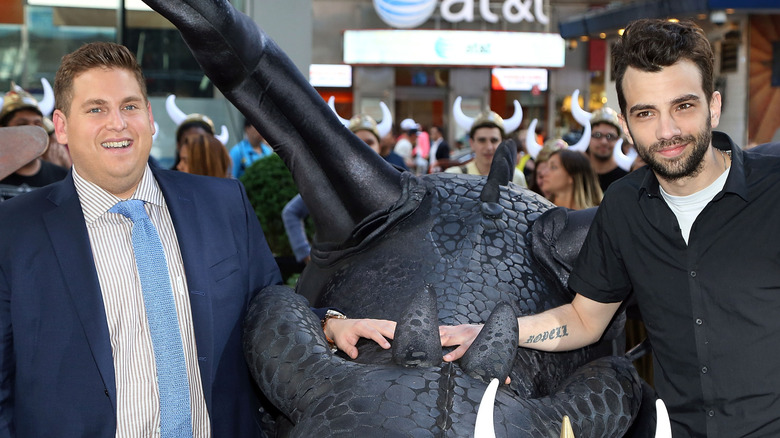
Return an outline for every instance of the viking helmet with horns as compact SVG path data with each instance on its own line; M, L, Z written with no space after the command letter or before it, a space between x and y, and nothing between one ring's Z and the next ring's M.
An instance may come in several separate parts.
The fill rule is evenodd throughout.
M13 82L11 84L11 90L6 93L0 100L0 126L4 126L12 114L17 111L23 109L29 109L34 111L45 117L51 114L54 108L54 98L53 91L49 82L43 77L41 81L43 87L44 93L43 99L39 102L28 92L18 85Z
M473 118L467 116L463 113L461 105L462 103L462 97L458 96L453 105L453 116L460 127L469 132L469 136L473 138L474 132L478 129L484 127L497 127L501 132L503 137L517 129L521 124L523 115L522 108L518 101L514 99L514 114L510 118L505 120L495 112L488 110L481 112L477 117Z
M222 125L221 130L219 135L217 135L213 121L206 115L195 113L187 115L183 111L179 109L175 102L176 95L170 95L166 100L166 109L169 116L177 125L176 136L177 143L179 142L184 127L192 125L200 125L214 136L226 146L229 138L229 133L226 126Z
M388 107L384 102L380 102L380 107L382 111L382 119L378 124L374 118L366 114L357 114L348 120L339 116L335 107L335 99L332 95L327 102L329 106L337 116L342 124L354 133L361 130L369 131L377 137L377 141L381 141L381 139L389 133L392 127L392 115Z

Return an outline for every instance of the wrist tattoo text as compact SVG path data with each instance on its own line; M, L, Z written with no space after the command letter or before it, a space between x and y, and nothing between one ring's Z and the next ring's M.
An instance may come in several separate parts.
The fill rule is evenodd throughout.
M568 336L567 328L566 324L562 326L548 331L546 331L536 335L530 335L525 344L537 343L557 338Z

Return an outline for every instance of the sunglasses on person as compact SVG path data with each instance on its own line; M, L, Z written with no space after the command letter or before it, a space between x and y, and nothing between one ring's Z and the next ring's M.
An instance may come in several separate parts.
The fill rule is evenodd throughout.
M600 132L594 132L591 134L591 138L599 140L605 137L608 142L616 141L617 140L619 136L614 134L610 133L605 134Z

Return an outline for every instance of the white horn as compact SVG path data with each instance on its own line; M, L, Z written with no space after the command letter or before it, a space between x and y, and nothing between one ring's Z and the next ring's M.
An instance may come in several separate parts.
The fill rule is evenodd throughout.
M229 139L229 133L228 128L224 125L221 126L221 131L219 135L215 136L223 145L227 146L227 142Z
M627 155L622 152L622 145L624 142L623 138L620 138L616 143L614 147L613 154L615 160L618 166L622 169L626 171L630 171L631 166L638 155L636 150L632 147Z
M38 105L39 109L45 117L49 117L53 113L55 103L53 90L50 84L46 78L41 78L41 83L44 91L43 96L41 100Z
M380 101L380 105L382 112L382 118L381 122L377 125L377 129L380 136L380 139L386 136L390 132L392 128L393 120L392 115L388 107L384 102Z
M656 429L655 438L672 438L671 427L668 413L664 403L660 398L656 402Z
M335 107L335 96L331 96L328 100L328 106L330 107L341 123L343 126L348 127L349 125L349 120L347 119L342 118L338 113Z
M504 120L504 126L505 134L508 135L516 130L520 125L522 121L523 117L523 113L522 108L520 104L517 100L514 100L514 113L512 117L508 119Z
M465 115L462 111L461 105L462 101L462 97L458 96L453 105L453 116L455 119L457 124L466 131L470 131L472 126L474 122L474 118L469 117Z
M498 379L493 378L484 393L479 406L478 409L475 425L474 438L496 438L494 427L493 415L495 399L499 383Z
M535 160L542 148L542 145L538 144L536 138L535 129L539 120L533 119L527 131L525 143L527 151L531 158Z
M184 112L179 109L175 103L176 95L170 95L166 100L166 109L169 116L176 125L177 127L185 120L187 116Z
M585 152L588 149L591 137L591 126L590 122L592 114L582 109L579 104L579 91L577 88L572 95L571 100L571 107L572 115L579 124L583 126L583 134L579 141L576 144L569 146L569 149L581 152Z
M579 91L578 89L573 92L571 99L571 109L572 115L577 122L582 126L589 125L592 115L591 113L584 110L579 104Z

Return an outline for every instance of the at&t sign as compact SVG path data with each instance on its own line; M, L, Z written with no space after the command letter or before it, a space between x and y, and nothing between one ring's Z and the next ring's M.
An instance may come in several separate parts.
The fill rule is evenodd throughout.
M437 0L373 0L374 7L380 18L390 26L398 28L412 28L418 26L428 20L436 8ZM446 21L453 23L464 21L473 23L475 2L479 2L479 13L482 19L491 23L499 22L499 15L489 9L489 0L442 0L440 7L440 16ZM549 19L543 12L543 0L504 0L501 10L501 15L506 22L517 23L524 21L532 22L537 21L543 24L549 24Z

